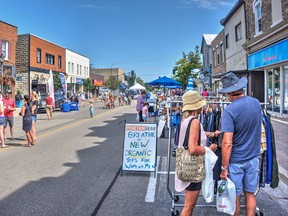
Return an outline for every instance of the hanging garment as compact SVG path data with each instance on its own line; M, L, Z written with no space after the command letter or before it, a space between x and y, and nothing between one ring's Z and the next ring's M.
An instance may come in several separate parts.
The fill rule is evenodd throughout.
M276 150L276 145L273 126L271 123L271 127L272 143L272 152L273 150L272 155L273 160L272 169L272 174L270 187L273 188L277 188L279 184L279 172L277 159Z
M265 121L265 123L267 127L266 139L267 147L267 172L265 184L270 184L272 176L272 165L273 163L272 158L273 154L272 149L272 142L271 127L270 122L266 114L264 112L263 114Z

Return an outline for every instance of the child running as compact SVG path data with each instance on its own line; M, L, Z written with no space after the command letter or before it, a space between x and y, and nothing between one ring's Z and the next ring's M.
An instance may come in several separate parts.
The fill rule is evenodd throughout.
M94 103L90 102L90 109L89 107L90 117L93 118L94 117L94 113L95 109L93 106L93 104Z

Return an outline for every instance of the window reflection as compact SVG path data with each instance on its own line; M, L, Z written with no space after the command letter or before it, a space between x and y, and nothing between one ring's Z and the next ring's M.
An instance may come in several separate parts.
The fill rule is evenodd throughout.
M285 66L284 69L284 95L283 93L284 97L284 108L283 112L286 114L288 114L288 66Z

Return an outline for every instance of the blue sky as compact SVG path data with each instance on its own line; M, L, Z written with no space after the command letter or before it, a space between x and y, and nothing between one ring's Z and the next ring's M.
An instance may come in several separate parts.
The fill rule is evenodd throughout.
M182 57L182 52L193 51L196 45L201 45L202 34L218 34L222 29L220 19L224 18L234 5L237 0L51 0L47 1L41 0L0 0L1 6L0 20L7 22L18 27L18 34L31 33L57 44L89 57L91 63L97 68L103 68L118 67L123 69L127 72L134 70L138 76L147 82L164 75L171 76L174 63Z

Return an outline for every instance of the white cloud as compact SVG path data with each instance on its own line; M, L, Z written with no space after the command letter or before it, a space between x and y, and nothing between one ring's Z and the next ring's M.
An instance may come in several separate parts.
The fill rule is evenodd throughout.
M233 6L235 4L236 0L182 0L183 3L187 5L191 5L189 6L194 7L203 8L209 10L215 10L221 7L222 6Z

